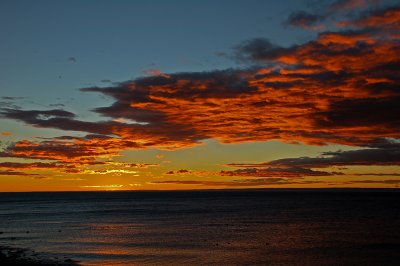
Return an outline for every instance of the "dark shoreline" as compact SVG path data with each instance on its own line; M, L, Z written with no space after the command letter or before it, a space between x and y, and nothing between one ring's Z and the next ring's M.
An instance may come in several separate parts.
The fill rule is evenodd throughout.
M62 259L54 257L54 258L44 256L44 255L28 249L20 248L5 246L0 246L0 265L15 266L49 266L53 265L66 266L77 266L82 265L77 262L71 259L66 257Z

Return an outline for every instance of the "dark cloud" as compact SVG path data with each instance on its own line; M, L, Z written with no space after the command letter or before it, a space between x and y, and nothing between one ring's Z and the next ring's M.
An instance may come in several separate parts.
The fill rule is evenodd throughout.
M344 128L352 126L371 126L380 127L381 132L388 131L392 131L400 129L400 116L394 111L400 104L400 97L388 97L386 98L377 98L355 99L345 99L332 103L328 111L316 114L315 119L317 126L322 127L344 127ZM375 85L374 89L378 89Z
M24 97L15 97L7 96L4 96L0 97L2 100L7 100L14 101L14 100L27 99Z
M184 169L179 169L181 170L173 171L169 171L164 174L170 175L177 174L188 174L193 173L192 171Z
M336 172L317 171L305 168L299 167L275 168L270 167L268 168L249 168L239 169L232 171L221 171L219 175L226 176L243 176L266 177L275 177L294 178L298 178L310 176L325 176L340 175L343 173Z
M320 23L324 18L325 17L321 16L304 11L296 11L298 12L293 12L284 23L286 25L304 28L307 29L316 29L321 28L321 24Z
M181 169L176 172L179 174L183 174L191 172L190 171L185 169Z
M66 167L56 163L45 163L41 162L31 163L8 162L1 162L0 164L0 168L17 169L30 169L28 170L37 169L51 169L64 167ZM69 165L68 168L74 168L74 166L73 165Z
M0 111L0 115L5 118L9 118L17 120L20 120L29 123L35 123L33 122L40 119L38 118L46 119L50 119L53 117L57 117L72 118L76 115L72 113L64 110L59 109L47 110L43 111L39 110L19 110L7 108L1 108Z
M34 176L38 174L31 174L24 172L19 171L5 170L1 170L0 172L0 176L29 176Z
M3 162L1 163L0 164L0 169L6 169L7 171L14 170L21 170L25 171L34 170L48 170L60 172L65 173L78 173L81 171L77 168L76 164L60 162L52 162L48 163L40 162L29 163L11 162Z
M319 157L306 157L288 158L280 159L258 164L229 164L226 166L237 167L252 167L258 169L268 167L283 167L284 169L289 167L310 168L324 168L338 166L367 165L365 166L376 165L383 166L400 165L400 143L396 141L386 140L369 145L374 148L367 148L356 150L329 152L325 152Z
M77 61L75 57L69 57L68 60L69 62L76 63Z
M247 179L228 181L209 181L187 180L177 180L155 181L150 183L155 184L163 184L186 185L212 186L231 187L250 187L259 186L282 185L302 185L319 184L325 182L319 181L297 181L289 180L282 178L263 178L261 179Z
M350 14L354 16L354 10L357 15L360 10L362 14L367 14L371 13L370 9L372 8L375 9L378 5L379 0L337 0L328 5L323 4L313 11L296 11L291 13L287 19L283 24L302 28L306 29L317 30L321 30L326 26L323 24L328 24L340 18L345 17L351 17Z
M108 122L102 123L80 121L75 119L76 115L70 112L63 110L59 109L49 110L25 110L6 108L0 108L0 117L5 118L17 120L29 124L39 127L48 128L54 128L63 130L80 131L102 134L112 134L111 128L113 124L112 122Z
M263 38L256 38L249 40L245 41L238 45L234 48L235 56L238 60L243 61L266 61L273 60L280 55L286 53L287 49L274 44L267 39Z
M384 184L395 185L400 184L400 178L399 180L393 179L395 180L354 180L346 182L344 183L347 184Z
M45 176L34 176L33 179L42 180L49 180L53 178L46 176Z
M391 176L395 177L396 176L400 176L400 173L359 173L357 174L353 174L351 175L360 176Z

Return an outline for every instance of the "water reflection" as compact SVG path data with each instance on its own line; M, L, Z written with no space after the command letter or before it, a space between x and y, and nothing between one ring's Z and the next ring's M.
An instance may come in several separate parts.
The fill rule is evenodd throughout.
M373 195L361 194L344 194L290 193L225 193L181 194L173 195L160 193L158 194L120 193L56 194L49 200L49 195L43 195L41 200L33 203L26 200L4 202L0 204L1 228L0 242L13 242L19 245L58 256L68 256L81 261L85 265L240 265L353 265L361 262L365 265L377 265L381 262L397 261L400 247L398 225L400 221L400 215L391 203L399 199L396 194Z

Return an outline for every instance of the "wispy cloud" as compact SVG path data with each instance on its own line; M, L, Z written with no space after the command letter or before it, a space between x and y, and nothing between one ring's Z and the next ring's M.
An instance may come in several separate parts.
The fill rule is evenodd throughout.
M239 169L232 171L221 171L219 175L226 176L243 176L266 177L277 177L294 178L298 178L310 176L326 176L341 175L344 173L337 172L318 171L306 168L298 167L291 167L279 168L268 167L264 168L247 168Z
M372 147L363 149L346 151L326 152L322 153L322 156L318 157L308 157L286 158L280 159L258 164L229 164L229 166L240 167L294 167L325 168L335 166L343 166L362 165L367 166L376 165L381 166L400 165L400 142L382 141L382 142L371 144Z
M295 181L282 178L263 178L261 179L247 179L228 181L210 181L188 180L177 180L155 181L150 183L155 184L162 184L185 185L190 185L209 186L232 187L246 187L259 186L282 185L289 185L298 184L303 185L318 184L325 183L321 181Z
M324 1L317 10L309 11L304 10L296 11L292 12L288 17L283 23L284 25L297 27L305 29L314 30L322 30L331 25L332 23L345 17L354 17L354 13L359 14L364 14L379 7L379 0L337 0L327 5Z
M10 162L1 162L0 164L0 168L20 169L41 169L56 168L60 166L56 163L46 163L40 162L34 163L30 163Z
M400 179L394 179L392 180L354 180L346 182L344 183L347 184L383 184L396 185L400 184Z
M108 185L89 185L79 186L82 188L96 189L107 190L117 190L123 187L123 185L119 184L112 184Z
M1 132L1 136L3 136L7 137L12 136L12 133L7 131L3 131L5 132Z
M165 173L165 174L169 175L180 174L189 174L193 173L193 171L184 169L179 169L181 170L173 171L172 170Z
M369 144L370 147L356 150L328 152L324 152L318 157L306 157L284 158L261 163L236 163L226 164L226 166L240 168L233 171L227 171L228 175L259 176L271 176L290 177L325 176L336 176L340 175L357 176L390 176L394 177L399 176L399 173L354 173L354 171L347 172L327 171L314 170L324 168L358 166L396 166L400 165L400 142L392 140L382 140L379 142Z
M137 171L128 170L124 169L110 169L106 170L85 170L81 172L85 174L100 175L111 174L118 175L127 174L135 176L139 176L137 172Z
M74 57L69 57L68 60L69 62L76 63L77 61L78 60Z
M346 11L355 9L359 9L363 7L365 7L372 4L376 4L380 1L378 0L336 0L330 5L328 9L331 11L336 11L334 12L342 11Z
M0 176L29 176L35 176L38 174L32 174L20 171L6 170L1 170L0 172Z
M287 25L304 28L307 29L311 29L316 30L321 29L324 27L320 23L325 19L324 17L320 15L314 14L304 11L297 11L292 13L284 23L286 25Z

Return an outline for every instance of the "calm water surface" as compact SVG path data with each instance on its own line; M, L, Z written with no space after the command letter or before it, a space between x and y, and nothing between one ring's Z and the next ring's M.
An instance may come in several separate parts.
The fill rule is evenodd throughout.
M127 192L80 192L58 193L0 193L0 237L0 244L29 248L52 256L69 257L78 260L84 265L400 265L400 192L393 190L253 190L220 191Z

